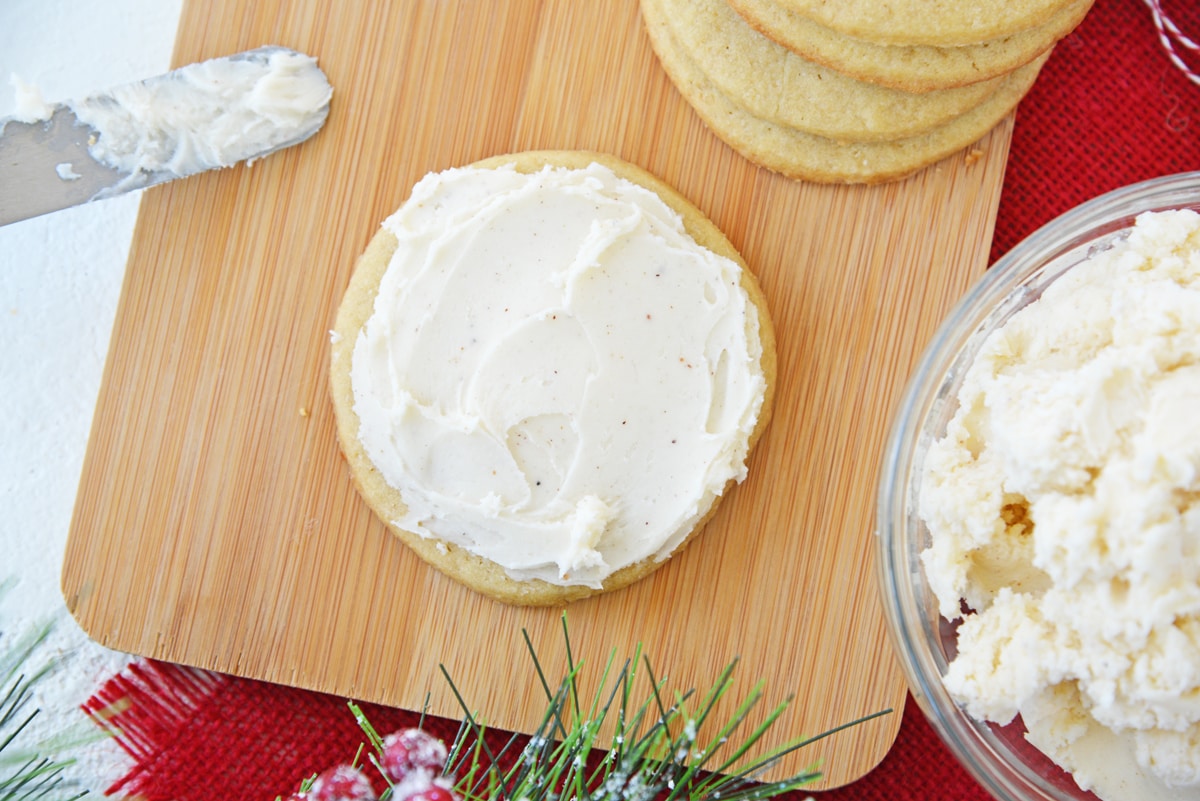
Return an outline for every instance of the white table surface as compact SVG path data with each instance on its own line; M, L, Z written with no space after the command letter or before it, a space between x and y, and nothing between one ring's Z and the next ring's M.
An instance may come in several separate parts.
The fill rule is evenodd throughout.
M63 552L140 196L136 193L0 227L0 581L11 578L13 585L0 601L0 649L44 620L55 621L50 641L37 654L34 664L54 663L57 669L37 685L32 707L42 710L13 748L65 733L96 733L79 708L104 680L120 670L129 657L102 648L87 638L66 611L59 582ZM0 0L0 119L17 108L11 75L38 87L48 102L73 99L108 87L162 73L169 67L182 0ZM128 758L108 739L68 750L77 761L66 776L97 796L128 767Z

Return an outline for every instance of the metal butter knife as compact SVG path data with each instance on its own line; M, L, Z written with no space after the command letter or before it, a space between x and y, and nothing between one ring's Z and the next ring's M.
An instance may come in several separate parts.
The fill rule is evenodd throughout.
M183 67L169 73L40 111L34 119L0 119L0 226L9 223L243 161L252 161L308 139L326 122L333 89L313 58L283 47L266 47Z

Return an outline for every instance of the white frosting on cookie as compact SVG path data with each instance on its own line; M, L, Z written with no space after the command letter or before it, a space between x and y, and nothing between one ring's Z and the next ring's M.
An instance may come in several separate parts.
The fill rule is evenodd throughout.
M428 175L414 187L411 197L384 225L399 242L379 289L373 312L354 345L351 380L361 443L382 476L403 497L408 510L394 525L462 547L500 565L515 579L597 587L614 571L647 558L664 559L686 538L730 480L743 480L751 435L762 409L766 389L757 309L742 286L739 265L699 245L686 233L681 218L655 194L594 163L585 169L547 168L535 173L469 167Z

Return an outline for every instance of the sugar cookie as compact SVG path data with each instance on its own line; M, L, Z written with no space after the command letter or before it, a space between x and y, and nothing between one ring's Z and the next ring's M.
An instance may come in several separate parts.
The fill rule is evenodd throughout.
M1094 0L1076 0L1063 8L1041 25L1006 36L971 45L953 46L878 44L844 35L784 7L779 0L729 0L730 5L758 31L804 58L857 79L912 92L922 92L961 86L1001 76L1041 55L1075 28L1091 8Z

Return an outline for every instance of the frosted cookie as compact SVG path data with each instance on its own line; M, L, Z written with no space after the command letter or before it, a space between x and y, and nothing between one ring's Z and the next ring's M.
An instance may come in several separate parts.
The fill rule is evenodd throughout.
M715 88L757 118L828 138L850 141L878 141L914 136L941 125L980 104L997 89L1003 77L958 88L922 93L906 92L855 79L805 59L756 31L723 0L641 0L643 14L649 24L668 27L680 53L701 66Z
M830 183L877 183L902 178L979 140L1011 111L1030 88L1049 53L1014 71L981 105L920 136L884 142L839 142L755 117L717 89L701 67L680 51L667 26L646 19L651 43L673 83L710 129L719 137L752 162L792 178Z
M361 256L338 313L332 340L331 389L340 440L358 490L387 527L429 564L479 592L511 604L552 605L625 586L654 571L700 531L728 489L747 475L746 459L769 420L776 368L773 331L758 284L728 240L700 211L657 178L614 157L584 152L548 151L503 156L424 177L398 211L388 218Z
M784 7L780 0L729 0L729 4L758 31L804 58L857 79L912 92L922 92L965 85L1003 75L1044 53L1078 26L1093 4L1093 0L1075 0L1057 12L1044 24L1007 36L976 44L953 47L878 44L844 35Z
M892 0L886 3L875 0L777 0L780 6L844 35L882 44L953 46L976 44L1016 34L1048 23L1055 15L1075 0L922 0Z

